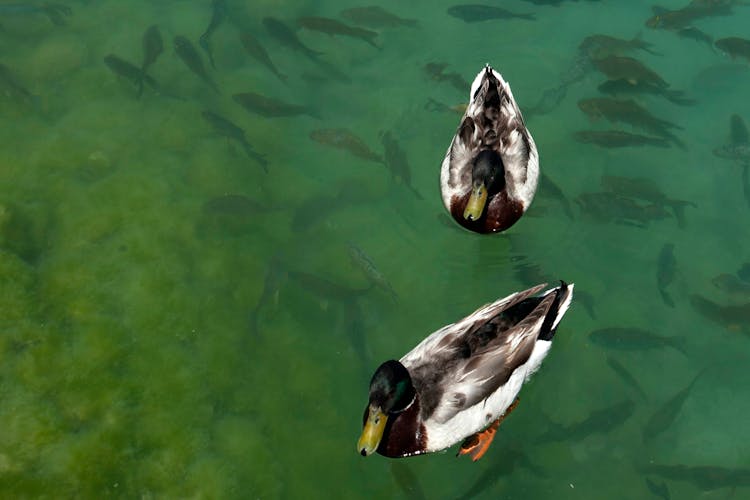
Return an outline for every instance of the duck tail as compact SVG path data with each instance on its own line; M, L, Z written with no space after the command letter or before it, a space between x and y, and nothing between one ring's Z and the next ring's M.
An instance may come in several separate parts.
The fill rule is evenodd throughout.
M542 325L541 332L537 339L551 341L556 331L557 326L567 311L571 303L573 295L574 284L568 284L561 280L559 287L551 289L547 294L552 293L556 294L553 302Z

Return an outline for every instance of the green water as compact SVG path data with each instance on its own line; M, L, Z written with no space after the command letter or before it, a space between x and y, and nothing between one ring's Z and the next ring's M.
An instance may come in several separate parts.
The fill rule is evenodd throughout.
M734 272L750 258L749 209L740 184L741 167L711 153L727 141L731 113L750 119L750 68L692 40L645 27L650 2L566 2L557 8L518 1L497 3L510 10L536 13L537 21L499 20L467 24L444 13L451 2L382 3L390 12L419 20L419 28L379 28L378 49L360 41L301 30L299 38L352 81L338 82L315 63L276 42L260 23L268 15L292 24L300 16L338 17L346 2L227 1L231 17L212 35L219 95L189 71L173 52L172 39L181 34L196 43L211 18L210 1L70 1L66 25L56 26L43 14L0 15L0 61L34 97L23 96L4 82L0 94L0 478L0 498L448 498L650 498L640 467L648 463L750 469L747 367L750 344L747 322L729 329L698 314L689 300L696 293L723 305L748 303L749 297L729 296L711 283L715 275ZM639 33L662 55L633 54L698 103L685 108L656 97L638 98L654 115L684 127L676 133L688 147L603 149L573 141L575 130L611 128L588 120L575 103L596 94L603 77L593 71L571 86L559 107L526 120L539 148L542 171L561 188L572 208L572 218L542 186L529 213L504 236L479 237L442 223L438 179L440 165L460 115L424 109L428 98L450 105L465 102L467 93L428 78L422 66L440 61L469 80L488 61L509 81L522 109L531 106L569 70L581 39L596 32L630 39ZM397 461L357 455L355 448L370 375L382 360L400 357L429 333L492 300L536 283L517 271L523 265L538 266L543 279L571 281L593 300L593 312L575 298L543 367L522 392L519 408L504 422L488 454L477 464L443 453ZM573 201L582 193L600 191L601 175L649 178L670 198L690 201L683 229L671 215L643 226L596 220ZM346 127L380 153L379 131L390 130L407 153L419 201L381 166L309 140L311 130ZM143 31L157 23L166 49L149 71L164 91L146 90L139 100L134 85L112 73L102 61L111 52L139 66ZM636 327L685 340L686 354L667 348L621 353L589 342L589 331L612 326ZM553 423L570 424L627 399L636 403L632 417L591 435L552 442L538 439ZM313 108L322 117L266 118L244 111L230 95L249 90ZM242 126L254 148L269 159L268 175L200 118L206 108ZM644 442L641 432L650 416L706 368L668 429ZM747 493L747 479L704 492L693 482L649 476L668 485L673 498L739 498ZM369 282L347 255L349 242L365 250L396 291L397 301L378 288L353 298ZM747 35L750 7L737 7L731 16L702 18L694 25L716 38ZM666 242L675 244L676 275L669 289L676 307L666 307L656 287L657 256ZM255 34L289 82L285 85L244 51L237 37L243 29ZM289 278L263 296L269 268L282 275L306 272L335 283L338 294ZM265 208L210 211L204 204L226 193L242 195ZM607 355L617 359L643 386L644 400L607 366ZM310 201L332 196L343 184L355 199L325 212Z

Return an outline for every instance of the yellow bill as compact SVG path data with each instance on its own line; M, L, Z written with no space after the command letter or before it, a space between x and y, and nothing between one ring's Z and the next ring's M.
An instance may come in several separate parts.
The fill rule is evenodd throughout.
M376 451L382 438L387 420L388 416L378 407L374 407L370 404L368 412L368 417L365 423L364 428L358 442L357 447L358 452L363 456L368 456Z
M488 195L487 189L482 181L474 184L471 194L464 211L463 215L465 219L477 221L480 218L484 210Z

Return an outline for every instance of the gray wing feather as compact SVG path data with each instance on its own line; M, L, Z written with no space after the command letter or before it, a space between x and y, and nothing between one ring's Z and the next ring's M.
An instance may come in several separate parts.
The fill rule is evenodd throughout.
M548 283L543 283L523 291L517 292L484 306L465 318L455 323L447 325L432 333L413 349L402 357L401 361L408 370L430 362L434 359L440 359L451 356L459 349L460 343L466 335L473 334L478 326L485 323L502 311L510 308L522 301L537 294L546 287Z
M516 325L505 332L500 333L496 339L479 351L471 355L462 365L457 367L451 380L444 379L445 387L450 387L450 393L446 394L439 406L435 410L431 418L443 424L456 414L471 407L487 398L508 381L514 370L523 364L529 359L543 322L555 298L555 294L548 294L530 314Z

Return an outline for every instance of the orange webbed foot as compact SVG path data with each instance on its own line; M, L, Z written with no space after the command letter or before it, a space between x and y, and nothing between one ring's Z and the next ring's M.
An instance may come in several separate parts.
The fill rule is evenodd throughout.
M494 421L484 430L471 435L466 438L459 449L457 456L464 455L470 455L474 462L480 459L487 451L495 436L497 429L506 416L517 406L519 399L516 399L500 417Z

